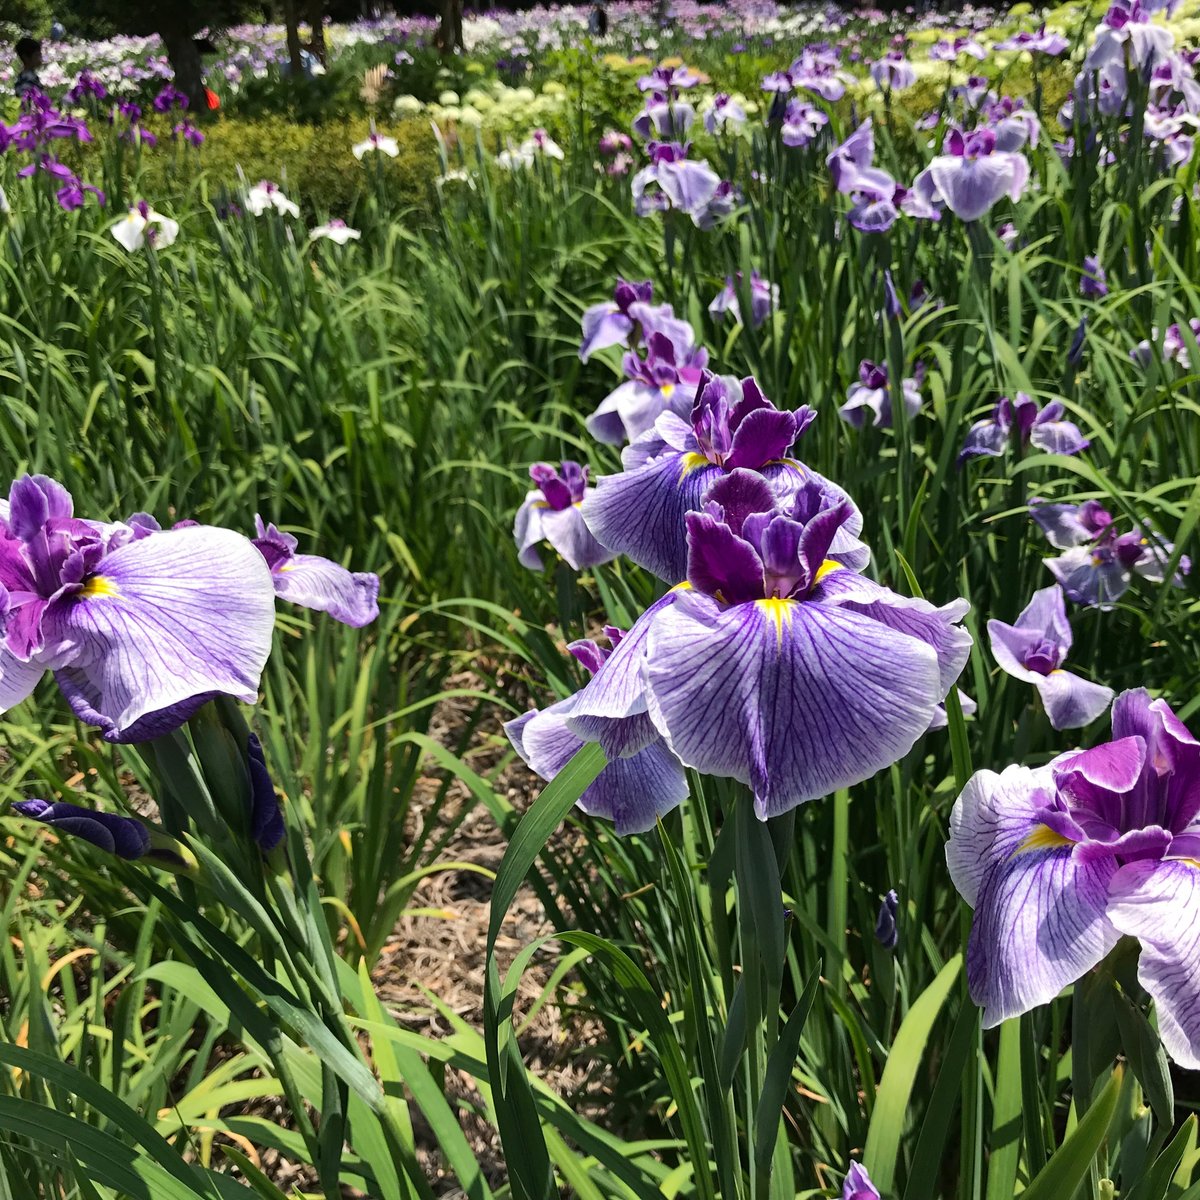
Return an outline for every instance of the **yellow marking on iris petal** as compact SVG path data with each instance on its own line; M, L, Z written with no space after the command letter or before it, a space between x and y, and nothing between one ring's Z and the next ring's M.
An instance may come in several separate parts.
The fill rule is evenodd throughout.
M689 581L685 580L673 586L670 590L671 592L690 590L693 586Z
M680 479L684 478L693 471L712 465L707 457L697 452L690 452L682 456L681 462Z
M668 383L661 385L660 390L661 393L664 398L669 400L673 395L677 385Z
M1017 847L1013 854L1073 845L1072 841L1045 825L1039 824Z
M777 645L782 643L784 626L791 628L794 617L794 609L795 601L784 598L765 598L755 602L775 625L777 636Z
M92 577L84 584L80 594L81 598L111 597L120 594L116 584L104 576L97 575Z
M840 562L826 558L817 571L813 581L814 585L821 582L825 577L836 571L846 569Z

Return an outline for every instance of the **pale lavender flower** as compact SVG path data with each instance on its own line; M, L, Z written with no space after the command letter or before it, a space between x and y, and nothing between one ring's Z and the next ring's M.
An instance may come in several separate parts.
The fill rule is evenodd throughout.
M968 221L980 219L1005 195L1015 202L1023 195L1029 179L1029 164L1022 154L997 150L995 132L984 128L967 133L954 129L947 137L942 155L936 156L914 184L914 190L919 190L926 179L947 207L961 219Z
M537 487L528 493L517 514L514 529L521 565L534 570L542 570L543 563L537 548L544 540L576 571L611 561L617 555L598 543L584 522L580 510L584 500L595 491L588 488L588 468L572 461L563 461L559 470L548 463L535 463L530 469L530 476Z
M879 428L891 428L893 423L892 391L889 386L886 366L862 359L859 369L859 381L849 389L846 402L839 408L839 415L852 426L861 429L867 424L868 414L872 418L870 423ZM924 376L924 364L917 363L913 376L901 380L901 394L907 419L912 420L922 408L922 398L919 390Z
M1042 409L1027 393L1017 392L1014 400L1003 396L995 407L990 417L974 424L969 431L958 459L960 465L966 459L979 456L1001 456L1015 447L1020 451L1029 446L1046 453L1073 455L1085 450L1090 444L1074 423L1062 419L1065 409L1061 401L1052 401Z
M778 306L780 293L779 285L763 279L757 270L752 270L750 286L752 311L751 316L753 327L759 327ZM738 323L742 320L737 291L743 277L739 271L736 277L727 277L725 285L709 304L708 311L713 314L731 314Z

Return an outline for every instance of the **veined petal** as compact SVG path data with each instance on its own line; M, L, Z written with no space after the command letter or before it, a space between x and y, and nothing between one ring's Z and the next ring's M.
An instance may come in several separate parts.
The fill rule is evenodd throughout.
M975 907L986 876L1013 855L1021 844L1038 826L1038 812L1052 801L1055 791L1054 776L1048 768L1031 769L1013 764L1000 774L987 770L978 771L971 778L953 805L945 857L953 883L968 905Z
M1136 861L1119 869L1110 886L1109 919L1120 933L1137 938L1142 946L1138 972L1139 981L1155 1001L1161 1038L1169 1056L1185 1069L1200 1070L1200 869L1190 860Z
M589 307L582 315L582 327L583 339L579 352L580 360L586 363L591 355L605 348L626 343L633 328L633 322L630 317L618 311L610 301Z
M573 570L583 570L612 560L618 553L601 545L588 529L581 512L580 502L562 510L545 512L542 516L542 525L545 538ZM589 489L589 495L595 489Z
M756 811L762 820L861 781L904 756L928 726L940 695L937 658L932 646L859 613L812 602L760 601L723 608L709 596L685 591L674 606L657 614L647 633L646 699L652 719L682 762L703 772L740 779L754 788Z
M1085 726L1102 714L1112 702L1114 693L1112 689L1084 679L1071 672L1059 669L1046 676L1039 676L1033 681L1040 695L1051 726L1058 730Z
M1109 884L1117 870L1115 857L1079 859L1070 845L1063 844L1019 850L989 870L978 893L967 955L968 983L973 1000L984 1009L983 1024L988 1028L1047 1003L1101 961L1120 938L1106 916Z
M891 628L919 639L932 646L937 656L939 675L937 702L943 700L966 665L972 644L971 634L959 624L970 609L969 601L960 598L938 608L922 599L902 596L850 570L832 571L823 577L814 594L813 599L865 615Z
M45 668L34 663L21 661L7 649L0 645L0 713L11 709L29 696L45 672Z
M993 657L1004 672L1025 682L1036 684L1044 677L1024 666L1024 656L1040 645L1043 639L1038 631L1007 624L994 619L988 619L987 626L990 646Z
M600 544L625 555L667 583L673 585L687 577L687 550L685 513L700 510L706 490L721 474L721 469L699 457L665 453L641 468L598 479L596 490L585 499L582 510L583 520Z
M58 600L46 616L56 627L51 643L60 640L76 646L69 665L56 676L76 714L104 729L106 741L144 740L180 725L212 694L226 694L248 703L256 701L260 677L272 645L275 592L265 559L251 541L232 531L194 525L129 543L102 560L102 574L82 596Z
M540 490L531 490L526 496L516 515L514 523L514 538L518 547L518 560L521 565L532 570L542 570L543 563L537 547L545 538L542 522L543 516L549 509Z
M948 207L962 220L969 221L983 217L1005 194L1018 189L1013 162L1018 156L993 154L975 158L940 156L933 159L929 167L932 179Z
M276 594L283 599L307 608L327 613L336 620L356 628L369 624L378 617L379 577L373 574L352 572L330 560L319 556L298 554L271 573Z
M688 791L683 767L650 726L652 740L631 756L612 758L578 799L578 807L587 814L613 820L618 835L645 832L654 827L656 820L681 803ZM547 781L552 779L585 743L568 728L567 720L576 700L572 696L540 712L532 711L506 724L505 729L513 745L530 768ZM641 719L649 726L644 714Z

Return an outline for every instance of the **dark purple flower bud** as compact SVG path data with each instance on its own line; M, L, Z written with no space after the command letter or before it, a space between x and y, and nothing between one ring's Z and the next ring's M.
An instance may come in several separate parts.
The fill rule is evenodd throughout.
M1072 366L1078 366L1082 359L1087 327L1087 317L1082 317L1074 335L1067 354L1067 362Z
M255 733L249 733L247 743L247 767L250 779L250 829L253 839L264 853L272 852L283 841L286 829L281 807L267 767L264 753L259 739Z
M1080 284L1081 293L1085 296L1091 298L1101 298L1107 295L1109 290L1107 284L1105 270L1096 256L1086 256L1083 261L1083 271Z
M894 950L898 941L898 926L897 921L898 907L898 897L895 890L889 890L883 899L879 909L874 933L877 940L885 949Z
M145 823L135 818L111 813L99 812L66 802L49 802L38 799L15 802L11 810L18 815L34 820L53 828L56 832L79 838L106 852L129 861L147 858L168 869L193 869L196 864L184 847L163 835L152 832Z

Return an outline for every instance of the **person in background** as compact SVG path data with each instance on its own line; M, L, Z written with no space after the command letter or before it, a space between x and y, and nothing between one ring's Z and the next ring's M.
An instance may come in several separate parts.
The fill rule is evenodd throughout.
M602 3L596 3L589 16L588 26L589 32L593 37L602 38L606 36L608 31L608 19L606 11Z
M38 70L43 63L41 41L28 36L18 40L14 48L22 66L14 81L14 92L18 98L23 99L32 91L40 90L41 85Z

